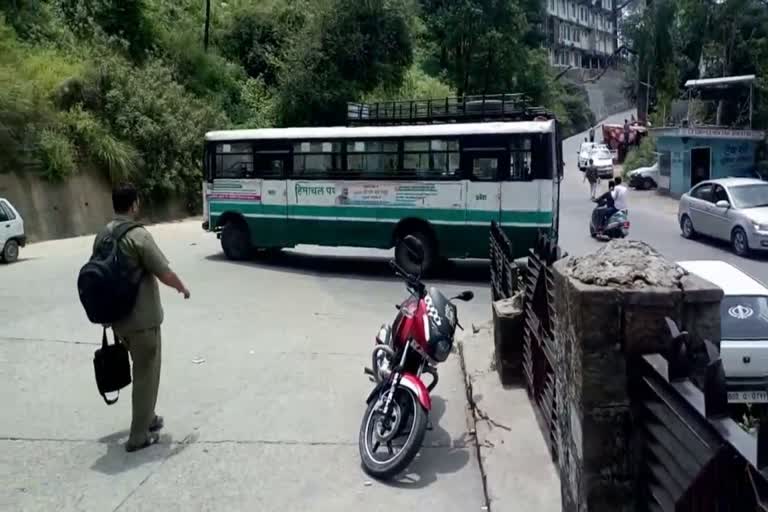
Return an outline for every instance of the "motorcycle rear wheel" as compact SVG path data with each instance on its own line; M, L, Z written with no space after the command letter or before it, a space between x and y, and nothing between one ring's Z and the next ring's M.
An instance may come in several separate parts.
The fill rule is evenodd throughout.
M359 436L359 450L364 471L371 476L380 480L391 479L406 469L415 457L421 447L427 428L427 414L411 391L403 387L397 387L393 398L392 411L389 418L385 418L382 412L378 410L379 404L378 397L369 404L362 420ZM406 437L402 446L398 446L399 451L394 451L394 441ZM384 420L389 420L389 432L384 424ZM381 458L380 448L384 448L385 458Z

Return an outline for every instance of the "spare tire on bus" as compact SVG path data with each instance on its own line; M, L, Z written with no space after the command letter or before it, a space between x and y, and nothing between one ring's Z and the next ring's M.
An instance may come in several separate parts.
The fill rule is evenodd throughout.
M244 221L230 220L224 225L221 236L221 246L227 258L231 260L238 261L246 260L251 256L253 249L249 230L247 225Z
M437 250L434 238L421 231L412 231L404 230L398 234L395 244L395 259L398 265L411 274L416 275L420 275L430 270L433 266L437 257ZM412 259L411 253L405 245L403 240L409 235L417 238L423 247L424 253L423 262L420 264Z

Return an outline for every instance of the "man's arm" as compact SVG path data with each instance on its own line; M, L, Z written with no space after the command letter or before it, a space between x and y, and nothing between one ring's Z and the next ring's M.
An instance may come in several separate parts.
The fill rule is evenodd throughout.
M159 281L183 294L185 299L189 299L191 294L175 272L170 269L168 260L156 244L150 233L144 229L142 234L143 238L140 245L141 249L140 256L144 267L151 273L157 277Z
M190 293L181 280L175 272L171 270L167 270L167 271L160 274L155 274L159 281L168 286L177 290L178 292L183 294L185 299L190 299Z

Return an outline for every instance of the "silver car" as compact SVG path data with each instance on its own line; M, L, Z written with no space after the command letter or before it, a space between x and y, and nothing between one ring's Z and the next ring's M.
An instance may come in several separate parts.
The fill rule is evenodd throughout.
M751 178L724 178L701 182L680 198L678 216L683 236L687 238L694 238L698 234L729 241L737 255L745 256L754 250L768 250L768 182Z

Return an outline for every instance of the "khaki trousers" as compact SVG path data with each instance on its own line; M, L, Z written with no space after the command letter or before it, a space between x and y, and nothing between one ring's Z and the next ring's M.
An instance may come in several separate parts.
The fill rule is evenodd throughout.
M132 360L133 385L132 394L132 419L128 444L136 446L145 443L149 435L149 427L154 418L159 386L161 366L161 329L160 326L140 331L119 332L118 336L125 345L129 352Z

